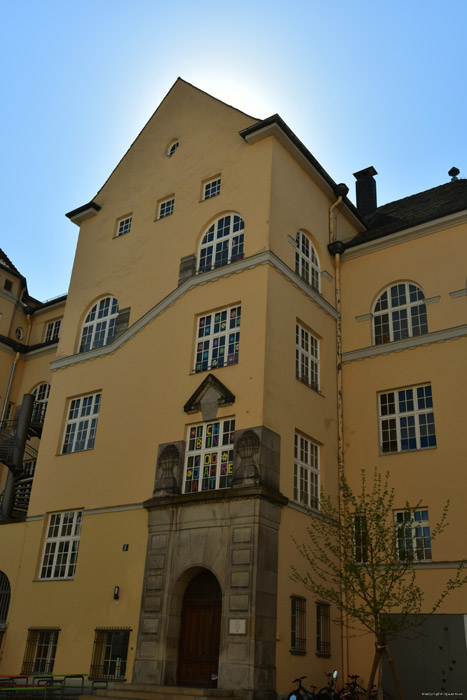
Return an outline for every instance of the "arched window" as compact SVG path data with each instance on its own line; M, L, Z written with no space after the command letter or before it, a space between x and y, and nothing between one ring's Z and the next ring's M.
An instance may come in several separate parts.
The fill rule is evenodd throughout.
M6 623L10 601L11 591L10 584L7 576L0 570L0 624Z
M34 403L35 401L34 411L35 417L43 420L46 411L50 390L50 386L47 382L43 382L35 387L31 392L34 396Z
M87 314L83 324L79 348L79 352L83 352L106 345L112 342L115 334L115 327L118 314L118 302L116 298L108 296L95 303Z
M316 290L320 292L320 267L318 257L314 246L309 237L303 231L298 231L296 234L295 272L311 286Z
M231 213L216 220L208 229L205 233L200 244L198 272L203 272L226 265L235 261L243 259L244 227L244 221L240 215Z
M378 345L415 336L419 336L428 333L427 317L424 293L417 285L407 282L401 282L389 287L378 297L373 310L374 344Z

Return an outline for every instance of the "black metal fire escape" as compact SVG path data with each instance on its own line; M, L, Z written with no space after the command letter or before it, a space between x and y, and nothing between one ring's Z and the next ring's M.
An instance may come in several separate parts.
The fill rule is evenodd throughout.
M39 402L35 402L33 394L24 394L22 403L12 420L0 422L0 460L9 470L4 490L0 497L0 522L22 519L26 515L33 480L35 463L38 451L28 444L28 440L41 437L46 405Z

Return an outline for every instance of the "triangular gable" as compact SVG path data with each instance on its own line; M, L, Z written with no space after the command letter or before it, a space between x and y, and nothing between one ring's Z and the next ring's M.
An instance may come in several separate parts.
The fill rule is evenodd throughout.
M231 405L235 402L235 396L229 389L212 374L210 373L203 381L185 404L184 411L190 414L202 411L203 420L214 420L217 415L217 411L219 407Z

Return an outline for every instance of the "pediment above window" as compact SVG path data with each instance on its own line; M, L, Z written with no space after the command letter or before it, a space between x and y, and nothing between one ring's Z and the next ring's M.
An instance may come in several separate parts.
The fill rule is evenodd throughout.
M204 421L214 420L217 416L217 412L219 407L232 405L235 401L235 396L229 389L212 374L208 375L188 400L184 407L186 413L193 414L201 411L202 415Z

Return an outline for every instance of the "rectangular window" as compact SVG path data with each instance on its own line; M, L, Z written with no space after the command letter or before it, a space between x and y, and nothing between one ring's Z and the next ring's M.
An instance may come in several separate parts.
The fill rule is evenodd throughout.
M319 446L296 432L294 446L294 500L307 506L313 508L319 508Z
M391 453L420 449L436 446L436 440L431 386L425 385L379 394L380 435L381 439L381 453Z
M239 355L239 342L241 314L241 306L236 306L199 317L198 324L194 371L199 372L238 363Z
M291 652L301 654L306 654L306 599L295 596L291 596Z
M44 342L53 342L58 340L60 332L61 324L61 319L58 319L47 324L45 335Z
M4 284L4 288L6 291L11 292L12 290L12 286L13 286L11 281L7 279L5 279Z
M89 678L93 680L99 679L106 680L124 680L126 673L127 656L128 650L130 629L124 628L107 629L101 628L96 628Z
M319 391L319 340L297 322L296 327L296 377L314 389Z
M5 419L3 420L8 421L13 419L14 407L14 403L12 402L8 402L7 409L5 413Z
M53 670L58 637L59 632L59 628L29 628L24 659L21 670L21 674L27 675L38 674L51 674Z
M184 493L190 493L227 488L231 486L233 474L233 449L235 433L235 419L226 419L208 423L195 425L188 427L187 446L184 485Z
M431 561L432 557L430 528L429 524L428 509L420 508L421 509L399 511L395 513L397 541L398 550L401 561Z
M101 393L81 397L71 400L68 412L62 449L62 454L92 449L94 445L101 399Z
M316 653L322 655L330 655L331 651L330 634L330 605L325 603L317 602L316 607Z
M123 235L127 234L130 231L132 222L132 218L131 216L120 220L118 223L117 233L117 237Z
M82 511L70 511L66 512L50 514L40 571L39 579L70 579L74 577L78 553L82 516Z
M354 515L354 541L355 561L358 563L364 563L368 561L368 538L367 521L365 515Z
M158 219L164 218L168 216L173 214L174 208L174 198L170 198L160 203L158 213Z
M213 197L219 195L221 187L221 177L216 179L209 182L205 183L203 190L203 199L205 200Z

